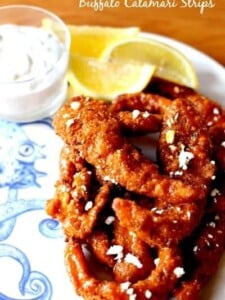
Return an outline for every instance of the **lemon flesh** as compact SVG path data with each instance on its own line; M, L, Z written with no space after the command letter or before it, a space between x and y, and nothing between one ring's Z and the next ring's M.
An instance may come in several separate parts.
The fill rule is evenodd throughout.
M81 94L93 96L100 96L104 98L111 99L120 93L140 92L149 83L152 76L157 76L161 78L197 89L198 87L198 79L194 67L187 57L171 46L150 38L140 36L140 31L138 27L113 27L82 25L68 25L71 38L70 57L70 65L67 74L67 78L70 85L67 94L71 96ZM44 28L54 27L53 23L47 19L43 21Z
M68 25L71 37L71 42L70 51L71 55L76 54L89 57L101 58L102 54L106 48L111 47L120 41L122 41L138 36L139 31L140 31L138 27L124 27L126 28L118 27L91 26L87 25Z
M198 88L198 79L194 68L191 62L180 52L176 49L168 45L149 38L143 38L139 37L124 41L120 42L106 48L102 56L107 61L117 61L118 59L135 61L142 63L146 63L151 64L156 66L156 70L155 75L161 78L184 85L191 87L195 89Z
M102 62L97 59L76 55L72 56L71 55L70 66L67 76L68 81L73 91L73 95L82 94L88 96L99 97L110 100L114 99L117 96L124 93L133 93L142 91L150 81L155 71L155 66L148 64L135 62L129 63L119 60L115 62Z

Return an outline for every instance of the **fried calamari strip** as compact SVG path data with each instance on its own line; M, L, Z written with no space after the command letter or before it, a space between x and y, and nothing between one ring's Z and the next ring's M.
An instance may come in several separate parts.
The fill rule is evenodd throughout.
M94 165L97 173L101 180L107 180L118 183L126 188L127 190L165 201L165 194L167 194L167 202L174 202L192 201L197 198L198 192L188 185L183 183L181 180L171 179L159 173L158 166L149 160L138 150L121 135L121 128L117 118L109 112L108 105L104 102L83 97L79 97L70 100L62 107L56 115L54 121L54 126L56 131L70 146L79 151L81 156L90 164ZM76 109L71 108L76 106Z
M171 101L167 98L163 97L160 95L153 94L149 93L137 93L135 94L125 94L118 96L112 104L109 110L113 112L113 113L117 113L123 111L130 111L137 110L143 112L148 112L154 114L163 114L164 112L171 103Z
M118 198L115 198L113 202L112 206L118 219L120 220L121 226L128 228L143 241L147 243L152 247L161 247L167 245L174 245L179 244L180 240L190 235L196 226L200 222L202 211L200 204L192 203L187 203L167 206L159 208L155 207L149 210L139 205L136 201L126 200Z
M141 112L138 110L134 109L132 112L128 111L122 111L117 113L117 117L121 125L122 132L126 135L143 135L145 134L159 132L161 127L162 119L161 115L149 113L148 111Z
M208 205L200 225L193 234L191 240L190 238L184 241L184 248L185 256L188 258L186 263L189 267L192 266L192 270L188 272L189 275L181 281L181 285L176 289L175 293L177 300L190 300L199 298L202 288L207 284L209 279L217 272L220 260L225 248L225 230L224 232L225 224L225 185L224 178L211 190L210 197L208 200Z
M195 105L187 99L178 98L171 103L164 115L161 133L160 134L158 150L158 155L163 168L163 172L175 178L181 178L186 183L191 185L199 190L198 199L205 199L208 193L215 174L215 163L212 154L213 150L207 127L203 124L201 114L196 109Z
M70 241L67 245L65 255L66 264L72 281L77 292L86 299L105 300L118 299L122 300L139 299L141 300L149 297L145 295L151 295L151 299L163 300L168 299L168 294L171 293L179 277L182 276L181 259L179 253L176 249L167 247L159 249L158 260L157 264L148 277L133 284L129 281L119 282L120 281L102 280L98 279L91 274L87 259L80 243L75 241Z
M145 241L143 241L132 231L133 225L131 228L123 226L118 218L114 223L114 229L113 227L114 237L112 241L113 245L119 245L121 248L121 252L119 252L115 258L116 262L113 268L113 272L115 280L119 282L136 282L145 278L150 274L155 267L154 260L148 246Z
M197 95L188 96L188 100L192 102L196 109L198 110L202 117L202 120L207 127L209 134L211 140L214 148L214 155L215 159L218 163L218 167L222 170L225 170L225 113L221 106L217 103L203 96L197 94Z
M191 95L195 95L197 94L196 90L189 87L185 86L169 81L165 80L161 78L154 77L149 86L147 86L146 91L145 89L144 93L152 93L157 94L170 99L174 99L182 97L182 98L186 98Z
M96 222L99 214L107 203L111 190L112 183L108 182L101 186L97 185L93 188L94 179L92 171L85 162L76 156L77 152L71 152L68 147L61 152L61 177L56 184L56 192L54 201L49 201L47 204L47 212L54 217L59 219L63 226L64 231L67 237L74 237L82 239L86 237L91 233ZM79 160L79 165L77 169L76 165Z
M111 299L129 300L130 299L129 295L124 292L120 283L113 281L99 280L92 276L88 266L88 263L85 256L83 251L82 246L79 242L73 241L75 242L68 242L65 253L65 259L68 271L73 284L77 291L79 295L83 296L87 300L113 300Z
M174 297L179 300L199 300L201 290L218 268L218 264L225 247L225 206L224 159L225 116L224 111L219 105L200 95L191 89L154 79L150 94L121 95L112 104L84 97L78 97L67 101L54 118L55 131L64 139L65 144L60 157L60 175L56 185L55 197L48 202L47 209L48 213L59 220L63 226L67 241L65 260L70 277L77 293L88 300L124 299L129 300L168 300ZM150 160L133 144L128 136L137 136L160 131L157 151L158 155L155 164ZM159 96L151 94L164 87Z

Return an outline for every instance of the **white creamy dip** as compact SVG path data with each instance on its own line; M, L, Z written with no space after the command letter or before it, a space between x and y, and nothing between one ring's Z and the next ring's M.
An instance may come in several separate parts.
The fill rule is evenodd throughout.
M22 26L6 24L0 26L0 82L29 80L43 75L54 67L64 50L63 44L59 41L58 37L51 32L40 27Z
M0 117L5 117L14 121L28 121L46 116L56 109L57 104L66 98L66 84L64 76L68 65L68 49L63 42L60 41L56 34L48 30L38 27L9 24L0 25L0 90L1 104Z

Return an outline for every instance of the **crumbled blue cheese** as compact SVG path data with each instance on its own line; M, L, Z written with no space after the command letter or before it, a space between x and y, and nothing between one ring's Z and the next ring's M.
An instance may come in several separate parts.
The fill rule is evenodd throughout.
M214 115L219 115L220 113L219 109L216 107L214 107L213 112Z
M77 101L73 101L73 103L72 101L70 105L73 110L77 110L80 106L81 105L80 102Z
M183 144L181 147L181 151L180 151L178 159L179 161L179 167L184 170L187 170L189 162L194 158L194 157L193 153L190 152L185 150L185 146Z
M132 118L135 119L140 115L140 111L136 109L132 111Z
M113 178L111 178L111 177L107 175L103 177L104 182L105 181L109 181L115 184L117 184L117 181Z
M218 189L215 188L211 191L210 195L213 197L217 197L215 196L220 195L220 191Z
M128 282L124 282L120 284L121 291L127 293L125 294L129 295L129 300L136 300L137 295L134 293L134 289L131 286L131 282L127 281Z
M160 258L156 258L155 260L154 258L154 262L155 266L158 266L160 262Z
M149 290L147 290L146 289L145 294L146 299L150 299L152 296L152 292Z
M150 114L148 111L144 111L146 112L143 112L142 116L144 117L142 118L147 118L151 115Z
M89 211L93 206L93 202L92 201L88 201L85 205L84 209L85 211Z
M130 287L131 283L132 282L127 281L126 282L122 282L120 285L121 290L124 291L125 291Z
M107 225L111 225L115 220L115 217L113 216L108 216L105 220L105 224Z
M123 247L120 245L113 245L107 250L106 254L109 255L115 255L115 258L114 259L120 262L124 255L123 252Z
M74 123L74 119L68 119L66 122L66 127L68 128Z
M127 254L126 255L124 259L125 262L128 263L132 264L138 268L139 268L139 269L143 267L143 266L139 259L137 259L139 258L130 253L129 253Z
M176 276L178 278L182 277L185 273L184 269L181 267L176 267L173 272Z

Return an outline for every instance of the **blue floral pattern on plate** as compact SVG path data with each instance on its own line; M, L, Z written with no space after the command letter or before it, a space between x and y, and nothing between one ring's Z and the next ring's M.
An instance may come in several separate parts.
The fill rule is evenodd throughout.
M63 236L58 222L48 217L45 213L45 208L46 200L52 196L54 191L54 183L57 177L58 169L58 159L61 146L61 142L56 136L52 128L51 119L45 119L41 121L24 124L19 124L3 120L0 120L0 279L0 300L20 300L25 299L34 300L63 300L65 294L62 290L62 286L67 290L66 294L71 294L70 299L77 299L65 273L65 267L63 261L63 256L64 244L62 240ZM57 288L57 282L61 282L61 286Z

